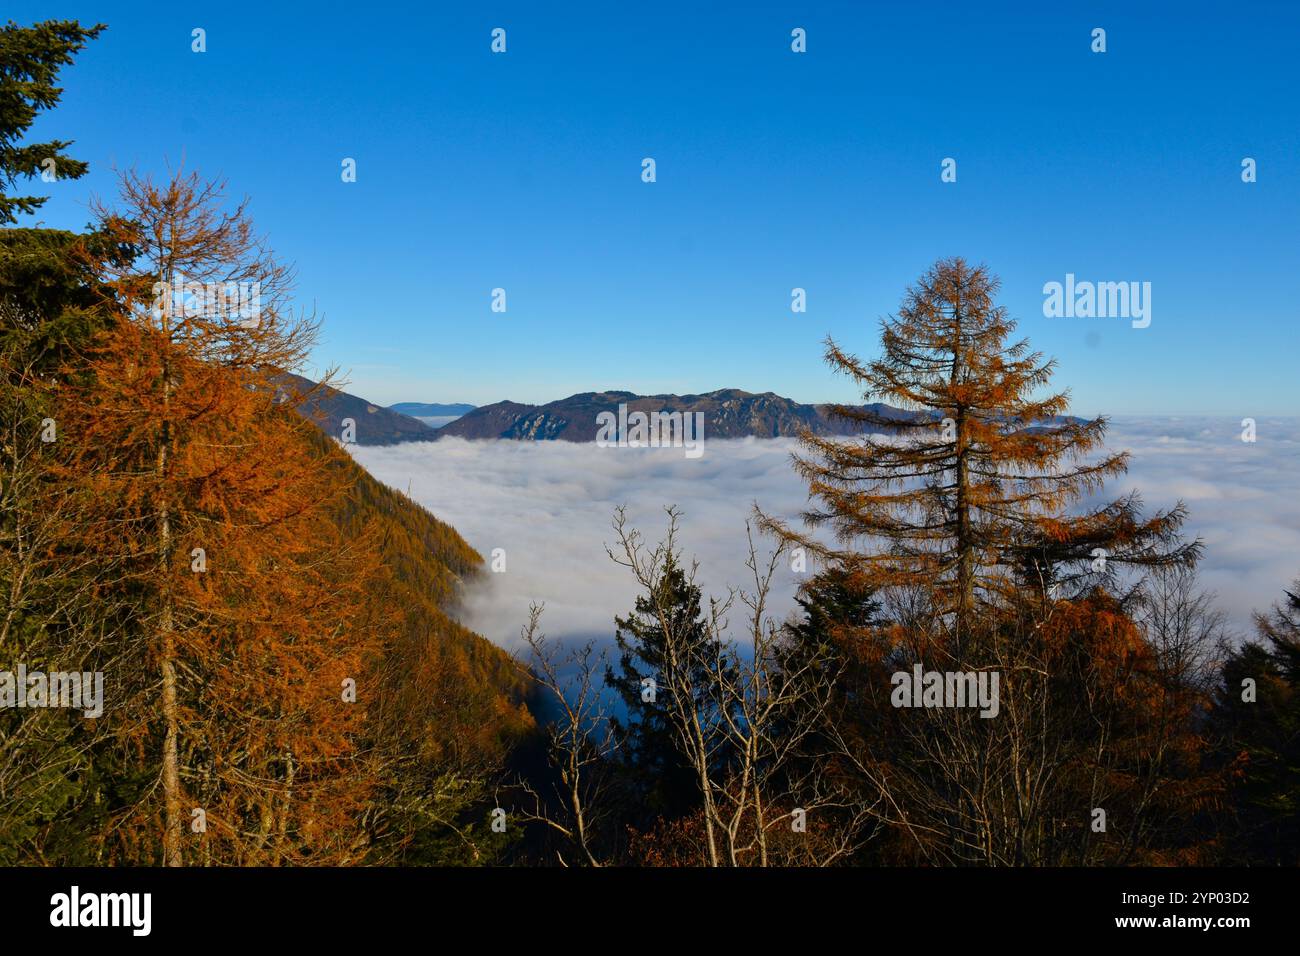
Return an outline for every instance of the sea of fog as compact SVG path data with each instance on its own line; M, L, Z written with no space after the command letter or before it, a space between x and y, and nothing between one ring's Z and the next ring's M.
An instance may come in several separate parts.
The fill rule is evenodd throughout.
M700 562L699 581L707 593L722 593L727 585L746 582L746 525L755 504L772 515L795 516L806 506L806 489L790 467L793 439L707 440L703 458L686 459L681 449L619 448L564 442L468 441L450 438L437 442L350 448L358 461L378 479L405 492L456 529L486 558L497 548L504 549L505 573L489 573L467 593L461 615L466 623L501 646L515 647L531 601L545 603L544 629L557 639L612 639L614 615L630 611L636 592L630 573L612 562L604 549L616 541L610 524L615 507L625 504L630 521L653 543L666 527L665 506L676 505L683 513L680 544ZM1207 551L1201 569L1202 584L1216 592L1236 631L1248 632L1252 611L1269 607L1300 574L1300 418L1259 418L1254 442L1242 441L1241 419L1115 417L1107 434L1110 449L1131 451L1130 471L1106 489L1107 499L1137 488L1148 509L1167 508L1180 499L1191 509L1187 532L1203 539ZM777 583L773 612L779 619L791 611L798 578L785 565Z

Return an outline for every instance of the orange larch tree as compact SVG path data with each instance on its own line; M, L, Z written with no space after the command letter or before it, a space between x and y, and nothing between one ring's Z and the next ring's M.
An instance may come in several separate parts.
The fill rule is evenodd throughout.
M819 506L802 515L810 529L830 528L835 543L766 517L764 527L842 571L848 587L867 593L897 585L924 587L936 616L947 619L959 641L985 605L1033 583L1046 592L1071 581L1091 586L1110 579L1121 565L1185 563L1195 559L1200 545L1177 542L1183 507L1143 519L1136 494L1097 508L1069 513L1067 509L1127 468L1127 454L1102 452L1107 420L1068 417L1068 392L1046 392L1056 363L1028 350L1027 341L1007 342L1016 326L994 299L1000 283L984 268L957 258L938 261L906 295L898 314L881 322L881 356L865 363L827 339L826 362L860 386L867 402L883 401L911 413L903 417L872 406L834 406L833 413L872 431L850 441L805 433L795 463Z
M127 752L157 776L157 784L119 812L113 832L125 858L187 863L357 862L366 852L362 807L375 778L360 747L368 697L365 676L393 621L363 598L376 566L374 540L343 537L333 515L348 489L330 458L343 452L312 440L314 425L291 410L308 397L286 394L280 372L302 365L316 325L288 308L292 274L267 251L241 205L225 212L220 185L202 183L196 175L175 175L163 184L129 173L123 176L120 208L98 207L101 228L137 253L130 267L101 264L102 278L121 317L87 354L89 376L62 388L60 475L82 500L80 547L100 553L122 571L114 586L134 593L136 639L108 679L108 713Z

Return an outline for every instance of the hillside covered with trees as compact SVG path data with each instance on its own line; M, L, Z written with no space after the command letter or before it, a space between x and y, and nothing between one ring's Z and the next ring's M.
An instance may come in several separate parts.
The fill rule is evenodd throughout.
M282 372L299 364L316 335L316 323L286 306L292 274L267 251L241 207L225 205L220 186L179 171L162 184L127 172L118 201L100 207L85 234L9 227L0 232L0 416L3 420L0 656L7 671L102 673L102 714L92 718L62 707L0 708L0 860L7 863L252 865L486 861L488 793L511 749L532 729L520 677L506 655L450 618L460 581L479 572L481 559L449 526L375 481L285 400ZM101 29L49 22L31 29L5 28L0 179L8 185L52 158L66 177L85 172L59 142L13 146L39 110L57 103L56 71ZM261 309L254 322L221 299L197 309L158 293L180 282L221 289L243 282L261 287ZM8 226L43 200L5 195L0 213Z

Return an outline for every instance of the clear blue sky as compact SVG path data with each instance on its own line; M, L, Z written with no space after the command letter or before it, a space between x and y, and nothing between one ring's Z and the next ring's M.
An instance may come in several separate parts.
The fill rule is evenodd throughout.
M1300 4L1288 2L541 4L98 4L10 1L3 14L22 23L63 15L110 26L65 75L64 105L38 122L34 135L70 137L93 168L86 180L58 183L41 217L48 225L82 226L89 195L112 193L112 165L161 171L169 161L228 178L278 252L298 265L300 298L325 316L317 363L342 365L356 393L376 401L544 401L599 388L687 392L734 386L813 402L855 397L820 361L821 340L828 332L862 355L875 351L877 318L894 310L905 287L937 257L958 254L986 263L1004 279L1003 300L1036 347L1057 357L1079 413L1300 413L1300 105ZM1152 326L1135 331L1125 319L1043 318L1043 284L1070 272L1085 280L1152 282ZM807 288L808 313L790 313L790 289ZM490 312L490 289L507 289L508 313ZM808 53L790 52L791 28L807 29ZM492 28L507 29L507 54L489 52ZM1241 183L1241 159L1258 160L1258 183ZM191 53L191 28L206 28L208 52ZM357 159L358 182L340 182L342 158ZM1107 29L1107 53L1090 52L1092 28ZM939 181L944 157L958 160L957 183ZM641 159L656 158L658 182L641 182Z

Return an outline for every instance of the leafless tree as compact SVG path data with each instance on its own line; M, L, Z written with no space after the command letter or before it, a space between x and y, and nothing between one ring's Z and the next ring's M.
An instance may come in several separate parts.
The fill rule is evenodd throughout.
M782 544L761 560L747 526L747 566L752 577L744 588L730 588L723 597L710 597L704 616L709 642L687 640L668 603L668 590L659 585L668 568L677 565L680 511L669 507L666 537L651 548L619 508L614 517L617 546L608 550L613 561L631 571L641 591L651 599L664 640L663 699L681 752L693 770L701 791L704 850L710 866L772 865L772 837L779 827L803 835L809 818L834 814L835 825L818 829L819 840L807 839L794 858L803 864L826 865L850 853L856 847L866 813L850 804L829 776L794 759L809 754L808 744L822 728L835 674L813 657L790 666L778 651L783 629L768 614L773 578L785 550ZM730 637L728 615L737 604L745 609L744 638ZM692 563L687 578L693 587L699 565ZM707 675L707 687L696 686L701 674Z
M604 654L597 654L591 641L562 656L540 630L543 605L533 604L520 637L531 653L529 660L516 659L517 666L549 696L558 710L558 718L548 725L548 758L558 778L551 794L540 793L530 782L520 781L517 788L525 794L530 806L523 813L523 821L541 823L573 847L585 865L600 866L605 863L598 839L616 810L608 767L616 745L598 677L604 670ZM560 865L570 865L562 851L556 851Z

